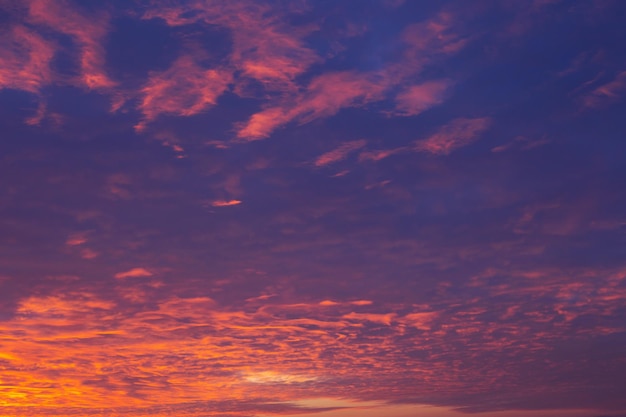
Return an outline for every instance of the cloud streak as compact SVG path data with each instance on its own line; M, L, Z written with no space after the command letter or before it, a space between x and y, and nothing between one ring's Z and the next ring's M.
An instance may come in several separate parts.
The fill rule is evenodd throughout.
M438 155L445 155L449 154L455 150L468 145L478 139L480 134L487 130L490 124L490 119L486 118L476 118L472 119L464 118L458 118L441 127L437 132L425 139L416 142L415 148L419 151L426 152Z

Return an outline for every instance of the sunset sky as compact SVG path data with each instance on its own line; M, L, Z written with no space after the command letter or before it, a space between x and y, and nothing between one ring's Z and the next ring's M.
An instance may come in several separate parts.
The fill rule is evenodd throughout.
M626 417L626 0L509 0L0 0L0 416L5 417L471 417Z

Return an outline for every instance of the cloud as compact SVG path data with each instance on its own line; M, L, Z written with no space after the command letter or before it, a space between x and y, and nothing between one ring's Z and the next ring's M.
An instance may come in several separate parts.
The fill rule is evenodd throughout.
M419 23L412 24L404 29L401 36L406 47L401 60L390 65L386 70L389 74L389 78L398 82L420 73L425 66L432 62L460 51L470 40L457 33L460 19L452 13L443 11L431 18Z
M148 277L153 275L153 273L144 268L139 267L137 268L133 268L129 270L122 272L116 273L114 276L115 278L120 279L131 278Z
M31 0L29 6L29 21L36 24L45 25L57 31L68 35L74 38L79 48L80 83L90 89L113 88L117 84L109 78L105 69L105 54L103 42L108 32L108 17L104 14L87 15L78 11L67 2L62 0Z
M66 245L71 246L77 246L82 245L88 242L87 235L86 233L73 233L68 237L66 241Z
M497 153L502 152L513 149L517 149L527 151L541 147L551 143L551 140L545 137L538 139L529 138L524 136L517 136L512 140L502 145L497 146L491 149L492 152Z
M361 73L349 71L322 74L311 81L305 92L277 106L271 107L253 115L248 122L240 125L236 135L241 139L251 140L267 138L276 128L294 120L304 124L318 118L332 116L345 107L362 105L372 101L381 99L386 88L385 80L374 74Z
M479 135L489 128L491 121L489 118L476 118L472 119L464 118L458 118L440 128L437 132L426 139L416 142L415 148L419 151L442 155L446 155L459 148L466 146L478 139Z
M238 205L242 203L242 201L238 200L216 200L210 204L214 207L224 207Z
M304 90L298 93L291 92L285 97L280 97L267 104L263 110L251 116L247 122L239 124L237 128L237 135L239 139L253 140L266 138L279 127L293 121L303 124L319 118L335 115L343 108L363 106L368 103L385 99L391 89L396 86L405 83L407 79L417 76L425 66L435 60L458 52L468 41L453 33L454 17L448 13L440 13L432 19L410 26L403 32L401 42L404 52L398 60L385 65L379 70L367 72L345 71L323 74L314 78ZM413 115L442 102L448 89L452 82L448 80L434 80L410 88L396 97L397 111L406 115Z
M595 108L614 102L619 101L626 93L626 71L623 71L616 76L613 80L598 87L583 97L582 100L583 105L588 108Z
M386 158L395 154L410 150L409 148L405 147L398 147L400 148L368 151L361 152L359 156L359 161L373 161L375 162Z
M338 162L344 159L351 153L363 147L368 143L364 140L357 140L355 141L350 141L345 143L333 150L323 154L316 159L314 163L315 166L320 167L328 165L334 163Z
M411 116L417 115L430 108L442 103L451 84L449 80L435 80L412 86L403 91L396 96L396 109L398 115Z
M269 88L279 90L285 88L289 89L291 83L295 77L303 73L306 69L319 60L314 51L303 46L302 37L310 32L312 28L301 28L295 31L280 24L278 19L260 19L253 15L241 22L229 25L233 31L234 49L231 59L234 65L242 71L243 75L257 80ZM241 19L243 15L235 15Z
M431 330L432 323L440 314L436 312L419 312L417 313L412 313L407 315L403 318L405 322L412 326L416 327L418 329L426 331Z
M103 12L92 12L75 7L65 0L31 0L28 4L28 22L72 37L78 47L80 75L71 82L112 94L114 111L134 95L139 95L138 108L144 117L135 127L139 132L162 114L185 116L197 114L216 104L217 99L232 85L236 94L262 98L265 102L261 111L251 115L247 121L236 125L237 138L248 140L267 138L278 128L290 122L307 123L315 119L332 116L344 108L359 106L385 99L392 88L419 74L424 66L435 59L457 52L466 41L453 32L454 18L450 13L440 13L433 18L410 26L404 31L400 41L403 51L399 58L378 70L368 72L342 71L318 75L306 86L299 85L297 78L322 59L314 50L306 46L305 39L319 28L316 22L300 25L290 24L290 17L302 15L303 9L294 5L280 9L269 4L234 1L224 5L202 0L147 8L142 17L146 19L161 18L170 26L185 26L199 23L226 28L232 35L232 51L214 68L203 68L196 56L187 54L179 57L168 70L150 75L143 88L138 91L124 91L107 75L105 59L104 42L109 32L109 16ZM13 38L16 46L0 53L10 55L11 69L0 70L0 86L12 86L34 92L51 83L49 64L55 53L55 46L28 29L21 28ZM414 115L443 101L448 81L436 80L410 87L396 96L397 114ZM42 114L29 119L31 124L37 124L44 118ZM38 50L27 59L23 51ZM258 90L259 84L265 91L261 95ZM25 67L21 74L14 69Z
M228 59L230 64L240 72L242 77L256 80L271 90L294 90L293 80L319 59L314 51L304 46L302 39L316 29L315 25L295 27L284 23L288 20L285 15L299 12L288 7L272 7L268 4L237 0L226 3L215 3L208 1L189 2L170 7L151 8L145 12L144 18L163 18L170 26L179 26L191 24L199 21L211 25L217 25L232 31L233 50Z
M258 296L239 307L231 301L224 306L208 296L182 297L163 293L160 298L148 298L142 293L153 290L130 281L119 290L132 296L112 299L86 291L59 290L47 295L33 295L20 301L15 319L0 322L0 331L7 335L2 351L3 377L13 383L4 387L8 406L31 405L45 410L53 403L59 416L70 414L64 407L76 405L75 392L83 394L82 408L97 408L110 415L127 406L129 411L145 412L158 401L159 415L174 411L182 404L211 402L214 411L232 411L233 416L247 415L219 401L274 402L301 400L303 391L310 397L394 401L468 407L481 403L493 390L493 378L500 380L498 404L536 397L536 384L525 385L530 381L544 380L543 363L553 364L545 371L554 377L554 366L562 367L566 375L582 366L576 359L589 358L586 344L575 357L570 348L564 361L555 356L554 347L570 340L582 341L599 333L621 335L624 327L615 321L614 328L599 327L593 319L617 313L623 304L626 294L622 289L626 274L622 268L604 271L582 270L516 270L509 265L503 270L491 269L473 279L471 297L459 297L457 292L432 296L433 305L320 299L279 302L280 297ZM555 404L572 408L584 403L574 401L570 378L561 381L550 380L550 395L559 394ZM525 380L506 378L511 373L520 374L524 368L532 373ZM581 315L592 321L589 328L576 321ZM25 392L41 394L30 398L18 394ZM499 278L496 286L488 280L506 276L511 279ZM413 395L418 387L421 397Z
M203 69L190 55L183 55L165 72L151 74L149 80L141 90L142 99L138 105L145 118L134 127L140 131L144 129L146 124L154 120L161 114L169 114L183 116L190 116L199 113L207 108L216 104L217 100L227 89L232 79L232 74L226 69Z
M15 25L2 34L5 40L0 47L0 58L3 62L0 66L0 88L9 88L22 90L37 94L42 87L52 82L52 73L50 67L50 63L56 52L56 45L41 36L32 30L22 25Z

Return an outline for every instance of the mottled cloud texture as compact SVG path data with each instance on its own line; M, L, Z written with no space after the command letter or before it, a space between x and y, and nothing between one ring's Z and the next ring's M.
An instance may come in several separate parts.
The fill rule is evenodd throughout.
M626 65L624 4L617 1L556 0L519 2L461 1L154 1L0 0L0 415L8 417L72 416L243 417L293 416L346 417L472 416L523 417L617 417L626 415L626 193L626 124Z

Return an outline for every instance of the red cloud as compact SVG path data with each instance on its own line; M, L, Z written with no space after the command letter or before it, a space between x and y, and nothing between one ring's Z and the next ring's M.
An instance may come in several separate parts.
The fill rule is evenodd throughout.
M438 154L448 154L456 149L467 145L477 139L479 135L489 127L490 123L490 118L477 118L473 119L459 118L440 128L437 132L426 139L416 142L416 150Z

